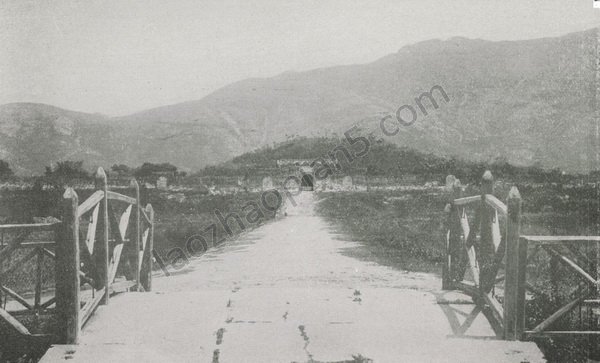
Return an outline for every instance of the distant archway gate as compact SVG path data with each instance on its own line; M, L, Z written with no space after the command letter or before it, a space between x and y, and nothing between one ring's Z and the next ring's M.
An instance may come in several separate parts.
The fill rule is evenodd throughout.
M314 177L312 174L304 173L302 174L301 183L301 188L302 190L306 190L313 191L314 189Z

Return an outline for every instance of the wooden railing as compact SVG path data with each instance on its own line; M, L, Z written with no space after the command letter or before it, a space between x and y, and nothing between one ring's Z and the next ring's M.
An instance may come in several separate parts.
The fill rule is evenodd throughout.
M443 239L446 249L442 286L446 290L458 289L472 297L475 307L459 330L464 333L479 313L484 313L498 337L507 340L519 340L546 334L600 334L600 331L554 331L548 330L553 323L580 304L600 304L598 297L600 290L600 245L596 247L596 259L595 263L575 249L568 246L574 243L600 243L600 236L524 236L520 234L522 200L518 189L513 186L509 191L506 205L494 195L494 183L492 174L487 170L482 178L480 195L464 197L460 181L449 175L449 181L452 185L451 197L445 209L446 219L443 230ZM588 285L588 289L529 331L526 326L526 298L536 293L535 287L527 280L527 266L531 256L527 250L532 244L536 244L567 266ZM583 261L596 271L592 274L580 265ZM558 248L563 246L574 258ZM474 213L469 213L469 207L474 207Z
M542 250L549 255L550 259L562 264L579 280L569 301L531 329L517 331L521 338L561 335L600 335L600 331L594 329L578 330L552 330L553 324L577 307L585 307L591 312L591 307L600 307L600 236L520 236L519 245L519 270L522 271L523 279L522 284L529 289L531 294L537 294L536 290L526 279L528 265L532 263L532 258ZM520 296L519 304L525 304L525 296ZM557 289L557 281L551 281L552 286ZM551 280L557 279L556 274L552 274ZM581 251L593 251L586 255ZM555 291L553 295L557 296L559 292Z
M16 224L0 225L1 242L0 255L0 313L0 320L2 328L2 338L9 347L13 344L46 344L51 342L51 337L47 334L42 334L38 331L30 331L22 321L32 319L23 319L29 317L43 319L48 317L48 310L56 301L53 296L43 296L43 284L46 259L54 259L55 255L53 251L55 234L57 223L36 223L34 224ZM9 280L11 276L14 285L30 282L33 287L33 299L15 286L9 287ZM15 277L24 267L28 267L28 272ZM10 355L11 351L3 353Z
M18 233L15 237L0 250L0 262L12 256L16 250L32 249L0 274L0 282L32 258L37 256L37 278L33 303L2 284L2 292L31 312L38 314L43 311L55 315L56 326L53 330L41 332L55 343L76 344L82 329L99 304L108 304L112 293L128 291L150 291L152 287L152 258L154 223L154 213L151 204L142 209L138 182L131 180L131 186L136 193L133 197L109 191L105 172L100 167L96 174L96 191L80 204L76 192L69 188L64 192L60 223L17 225L0 225L0 231ZM41 281L44 257L54 259L55 296L48 296L42 301ZM19 321L17 313L0 308L0 317L15 333L25 337L33 334ZM49 241L24 242L29 234L49 231L52 235Z
M447 215L444 230L444 240L446 248L446 259L443 272L443 289L459 289L470 295L475 303L475 307L460 330L465 332L479 313L484 313L490 322L496 334L501 337L504 333L504 326L505 310L494 294L494 289L505 251L505 247L507 243L506 236L514 234L514 224L507 222L507 232L503 236L500 232L500 218L506 219L509 213L508 207L493 195L494 184L492 175L488 170L483 176L481 187L481 194L476 196L463 197L460 181L455 180L452 187L452 196L445 210ZM471 205L475 207L474 217L470 220L468 210ZM518 198L518 192L515 188L511 193ZM466 280L465 276L469 277L470 282Z

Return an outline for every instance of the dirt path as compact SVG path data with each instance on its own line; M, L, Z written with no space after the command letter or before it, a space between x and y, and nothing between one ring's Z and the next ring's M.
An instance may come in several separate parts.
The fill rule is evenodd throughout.
M287 208L288 216L243 235L235 242L211 251L191 263L187 273L155 280L153 293L122 294L112 299L109 306L100 308L85 329L79 347L55 347L46 356L48 362L64 358L66 350L72 362L344 362L360 357L383 362L543 362L541 354L533 343L507 342L482 338L492 336L492 331L483 317L477 318L468 332L469 337L459 337L453 332L473 306L459 305L450 306L437 304L438 300L468 300L457 293L440 293L440 280L432 275L405 272L344 256L339 251L358 246L333 232L331 227L313 212L313 193L304 193L297 198L298 208Z

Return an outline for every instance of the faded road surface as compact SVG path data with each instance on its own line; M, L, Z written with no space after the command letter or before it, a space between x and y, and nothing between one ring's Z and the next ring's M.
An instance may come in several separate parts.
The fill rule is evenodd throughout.
M533 343L509 342L481 338L493 334L483 315L477 318L465 336L456 336L456 329L474 305L438 305L438 301L468 300L464 295L440 292L440 280L433 275L405 272L343 256L341 250L360 247L336 234L330 225L314 214L313 193L304 193L297 198L298 208L288 207L288 216L263 226L192 261L187 272L167 278L155 278L153 292L120 294L111 299L110 305L100 307L84 330L80 346L56 346L45 356L47 362L68 358L70 362L340 362L372 360L378 362L543 362L542 355Z

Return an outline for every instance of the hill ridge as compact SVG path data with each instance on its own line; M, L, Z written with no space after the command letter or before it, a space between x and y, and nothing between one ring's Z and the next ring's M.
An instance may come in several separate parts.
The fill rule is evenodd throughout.
M256 148L282 141L293 135L310 136L341 134L357 123L372 133L380 132L379 121L386 113L393 115L398 107L413 102L415 98L435 85L441 85L452 100L400 132L388 141L418 150L479 161L502 158L519 165L537 164L577 171L586 170L592 145L587 134L593 114L593 74L591 57L595 36L594 29L557 37L515 41L474 40L458 37L420 42L402 47L396 52L364 64L334 66L299 72L284 72L273 77L249 78L225 86L200 99L144 110L124 116L112 117L57 108L47 109L32 103L13 103L0 106L0 158L8 160L20 174L39 173L50 162L68 158L85 160L90 165L121 163L140 165L143 161L170 162L184 169L197 170L208 164L221 162Z

